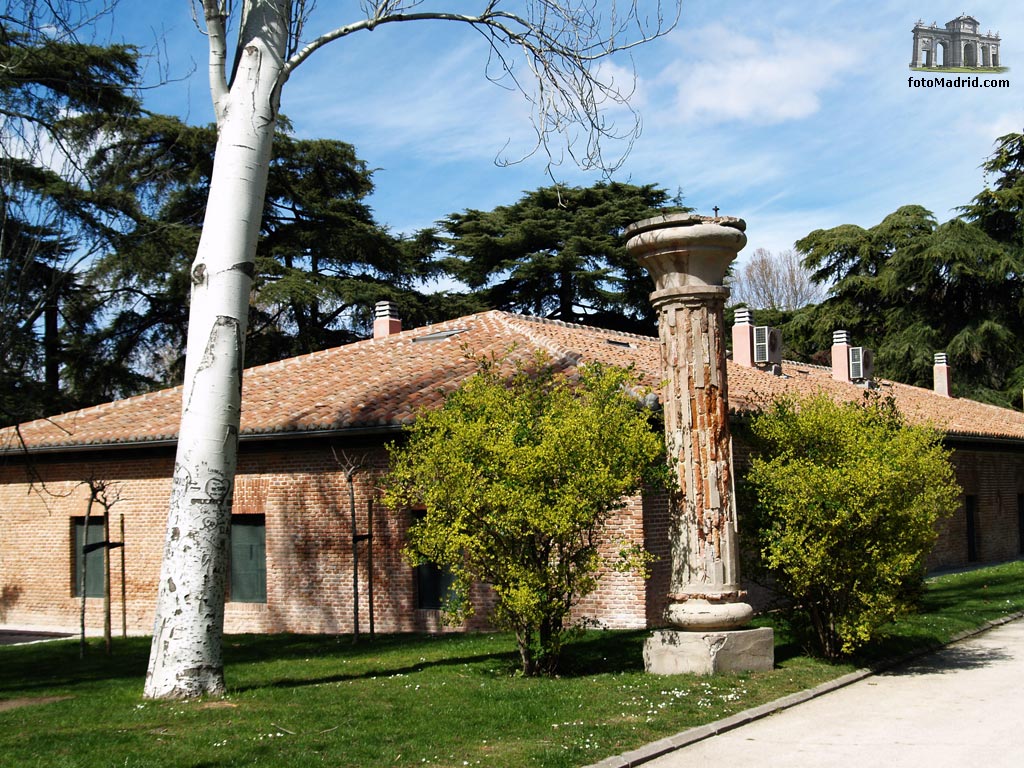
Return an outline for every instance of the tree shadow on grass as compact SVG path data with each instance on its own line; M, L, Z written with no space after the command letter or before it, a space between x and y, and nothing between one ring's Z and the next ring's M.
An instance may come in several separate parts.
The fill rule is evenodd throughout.
M450 635L404 634L378 636L373 640L362 639L358 644L353 643L351 635L308 636L302 635L242 636L225 643L225 662L228 673L228 683L233 693L266 688L289 688L415 674L431 668L472 665L480 669L497 665L501 670L514 670L515 654L509 651L507 641L496 640L490 635L467 634ZM232 686L230 671L232 666L266 662L315 660L319 670L336 663L340 671L325 674L295 675L293 670L257 683L242 682ZM357 664L356 671L341 671L341 664Z
M229 635L224 637L224 660L228 685L234 693L263 688L285 688L418 673L432 668L470 666L481 676L514 676L519 666L519 657L509 636L478 634L429 635L425 634L383 635L354 645L351 635L278 635ZM99 641L91 640L86 659L79 659L78 642L73 640L30 646L4 647L0 672L0 694L58 689L63 690L109 681L130 680L142 682L147 669L150 639L141 637L115 641L113 655L106 656ZM565 645L561 677L643 671L642 644L648 632L591 631ZM319 671L335 666L337 673L301 675L301 668L285 666L277 676L272 670L260 671L245 668L264 663L299 663L308 661ZM342 664L354 664L354 671L346 671ZM261 677L259 682L246 681Z
M271 688L295 688L353 681L379 679L416 674L430 669L448 667L460 667L471 664L478 665L488 660L497 661L504 667L512 668L513 654L507 653L483 653L478 655L456 656L420 662L408 665L386 665L358 672L333 674L308 677L281 677L256 684L229 685L229 690L234 693Z
M801 643L786 627L785 622L779 622L776 626L775 662L777 666L791 659L804 656L814 657L823 662L838 665L851 664L859 668L892 669L902 669L902 660L914 658L942 649L950 633L944 626L903 625L894 630L892 625L885 629L870 642L851 655L830 662L805 643ZM975 654L979 661L975 666L982 664L982 656ZM965 666L968 662L966 654L961 660ZM993 660L999 660L999 656L994 656ZM979 624L975 620L971 626Z
M347 648L337 650L340 657L372 663L375 657L385 658L387 649L394 649L406 657L415 655L420 651L429 651L435 658L409 663L396 659L394 664L383 663L358 671L305 677L285 676L259 683L244 683L230 688L234 693L265 688L291 688L415 674L436 668L473 666L476 674L483 676L514 676L520 667L518 651L480 649L478 653L471 653L474 645L472 636L425 636L395 635L354 647L349 637ZM568 678L605 674L643 672L642 646L649 632L645 631L591 631L565 644L558 676ZM266 644L260 636L254 636L226 652L228 663L240 663L281 658L280 651L281 644L276 638L271 649L278 649L274 656L262 656L262 649ZM290 656L306 658L314 654L323 660L323 640L330 644L345 642L324 637L318 642L286 637L284 643ZM436 657L446 637L453 639L452 656Z
M260 687L314 684L327 681L407 673L432 664L471 664L495 658L512 670L515 660L503 642L500 650L486 647L499 645L485 636L405 634L384 636L354 644L351 635L229 635L224 638L225 673L230 687L233 676L250 677L255 673L239 668L264 662L300 662L313 659L321 666L334 660L340 666L344 662L372 666L365 674L326 676L322 679L281 679L258 685L242 685L231 690L247 690ZM0 656L0 695L54 689L62 690L109 681L136 680L141 687L148 665L150 637L115 639L113 655L105 655L101 641L90 640L87 656L80 660L77 639L35 645L3 647ZM436 657L445 652L451 653L448 658L414 664L403 662L402 658ZM395 656L395 663L388 667L387 658Z
M621 631L598 630L587 632L580 637L572 640L564 646L558 673L560 677L585 677L597 674L612 674L644 672L643 644L651 634L650 630Z
M1016 561L1001 566L976 568L946 575L940 579L928 583L921 600L922 609L929 612L951 612L958 614L976 615L979 610L988 610L994 615L1005 611L1005 605L1020 602L1021 594L1020 566Z
M79 658L78 639L3 648L0 657L0 694L50 689L62 689L111 680L142 679L146 672L150 642L148 638L114 639L112 655L108 656L104 653L102 640L90 639L85 659Z

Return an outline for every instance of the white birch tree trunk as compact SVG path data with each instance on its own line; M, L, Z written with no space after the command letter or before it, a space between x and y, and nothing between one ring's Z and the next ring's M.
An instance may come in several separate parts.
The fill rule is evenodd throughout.
M144 694L148 698L186 698L224 692L222 640L232 497L239 434L244 343L255 253L266 188L287 36L289 3L278 0L251 0L240 35L236 67L229 88L224 78L223 23L209 13L214 3L207 3L207 24L211 37L211 83L218 124L218 139L203 232L191 272L192 288L182 410L155 624Z

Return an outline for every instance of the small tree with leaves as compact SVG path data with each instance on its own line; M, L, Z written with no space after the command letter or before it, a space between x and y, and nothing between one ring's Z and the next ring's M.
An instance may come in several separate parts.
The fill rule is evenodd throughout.
M623 505L624 498L660 476L664 468L662 438L649 424L649 416L628 393L640 388L632 371L597 365L580 366L576 378L558 374L550 361L540 357L512 367L481 359L478 373L447 397L443 408L421 414L410 431L408 443L390 448L392 468L384 501L393 508L425 506L425 516L411 528L407 553L414 562L432 562L450 569L455 581L446 607L451 617L463 618L473 611L467 599L473 581L492 584L496 597L494 623L515 632L524 675L556 672L571 608L577 599L593 591L605 567L642 570L648 561L639 545L624 542L617 559L603 558L599 544L612 513Z
M779 590L791 600L795 627L809 646L832 660L848 655L872 638L879 626L911 608L912 598L923 579L925 559L937 536L936 522L957 509L959 489L939 432L906 423L891 399L869 396L861 403L836 403L823 394L801 400L782 398L753 420L751 428L758 449L746 479L750 509L746 518L761 565L773 576Z

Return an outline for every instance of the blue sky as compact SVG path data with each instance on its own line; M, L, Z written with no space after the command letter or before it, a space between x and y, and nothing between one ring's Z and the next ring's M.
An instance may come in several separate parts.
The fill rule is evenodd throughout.
M747 220L749 243L741 258L759 247L781 251L812 230L847 223L871 226L902 204L921 204L945 221L983 187L982 164L997 136L1024 128L1024 15L1003 0L816 2L745 0L686 0L680 25L668 36L612 64L637 71L635 103L645 128L616 179L682 189L688 204L709 215L713 206ZM481 38L461 25L434 22L393 25L333 42L305 62L285 86L282 108L301 138L328 137L349 141L376 172L373 205L377 219L397 232L412 232L454 211L512 203L525 191L550 183L541 158L497 168L494 157L530 147L529 107L518 94L498 88L484 77L487 51ZM199 123L212 121L205 75L205 40L192 23L188 0L125 1L115 13L113 35L148 48L161 39L159 54L150 60L151 76L172 81L146 93L147 106ZM908 87L913 25L920 18L941 25L964 12L978 19L983 30L999 31L1010 88L921 89ZM334 14L356 11L356 4L321 1L310 33L354 19ZM589 184L600 179L566 164L554 169L556 178L570 184ZM451 0L449 8L471 7L460 0Z

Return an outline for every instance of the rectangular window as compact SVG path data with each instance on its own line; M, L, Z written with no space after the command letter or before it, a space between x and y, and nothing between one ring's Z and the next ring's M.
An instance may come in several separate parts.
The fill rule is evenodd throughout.
M452 574L448 568L441 567L433 563L423 563L416 567L417 609L441 609L453 582Z
M979 557L979 548L978 544L979 538L977 514L977 496L973 495L966 495L965 500L966 531L967 545L967 558L968 562L977 562Z
M449 569L430 562L419 564L415 569L416 609L441 609L453 582L453 578ZM425 517L425 510L415 508L411 512L413 524L420 521Z
M79 598L82 594L82 575L83 556L85 567L85 587L86 597L104 597L104 548L102 544L104 540L104 520L102 516L89 516L87 536L85 516L72 518L73 530L72 577L73 595ZM101 545L90 548L87 553L83 550L91 545Z
M233 602L266 603L266 558L265 515L233 515L231 523L230 546L230 569L229 600Z
M1024 554L1024 494L1017 494L1017 501L1018 523L1019 552L1020 554Z

